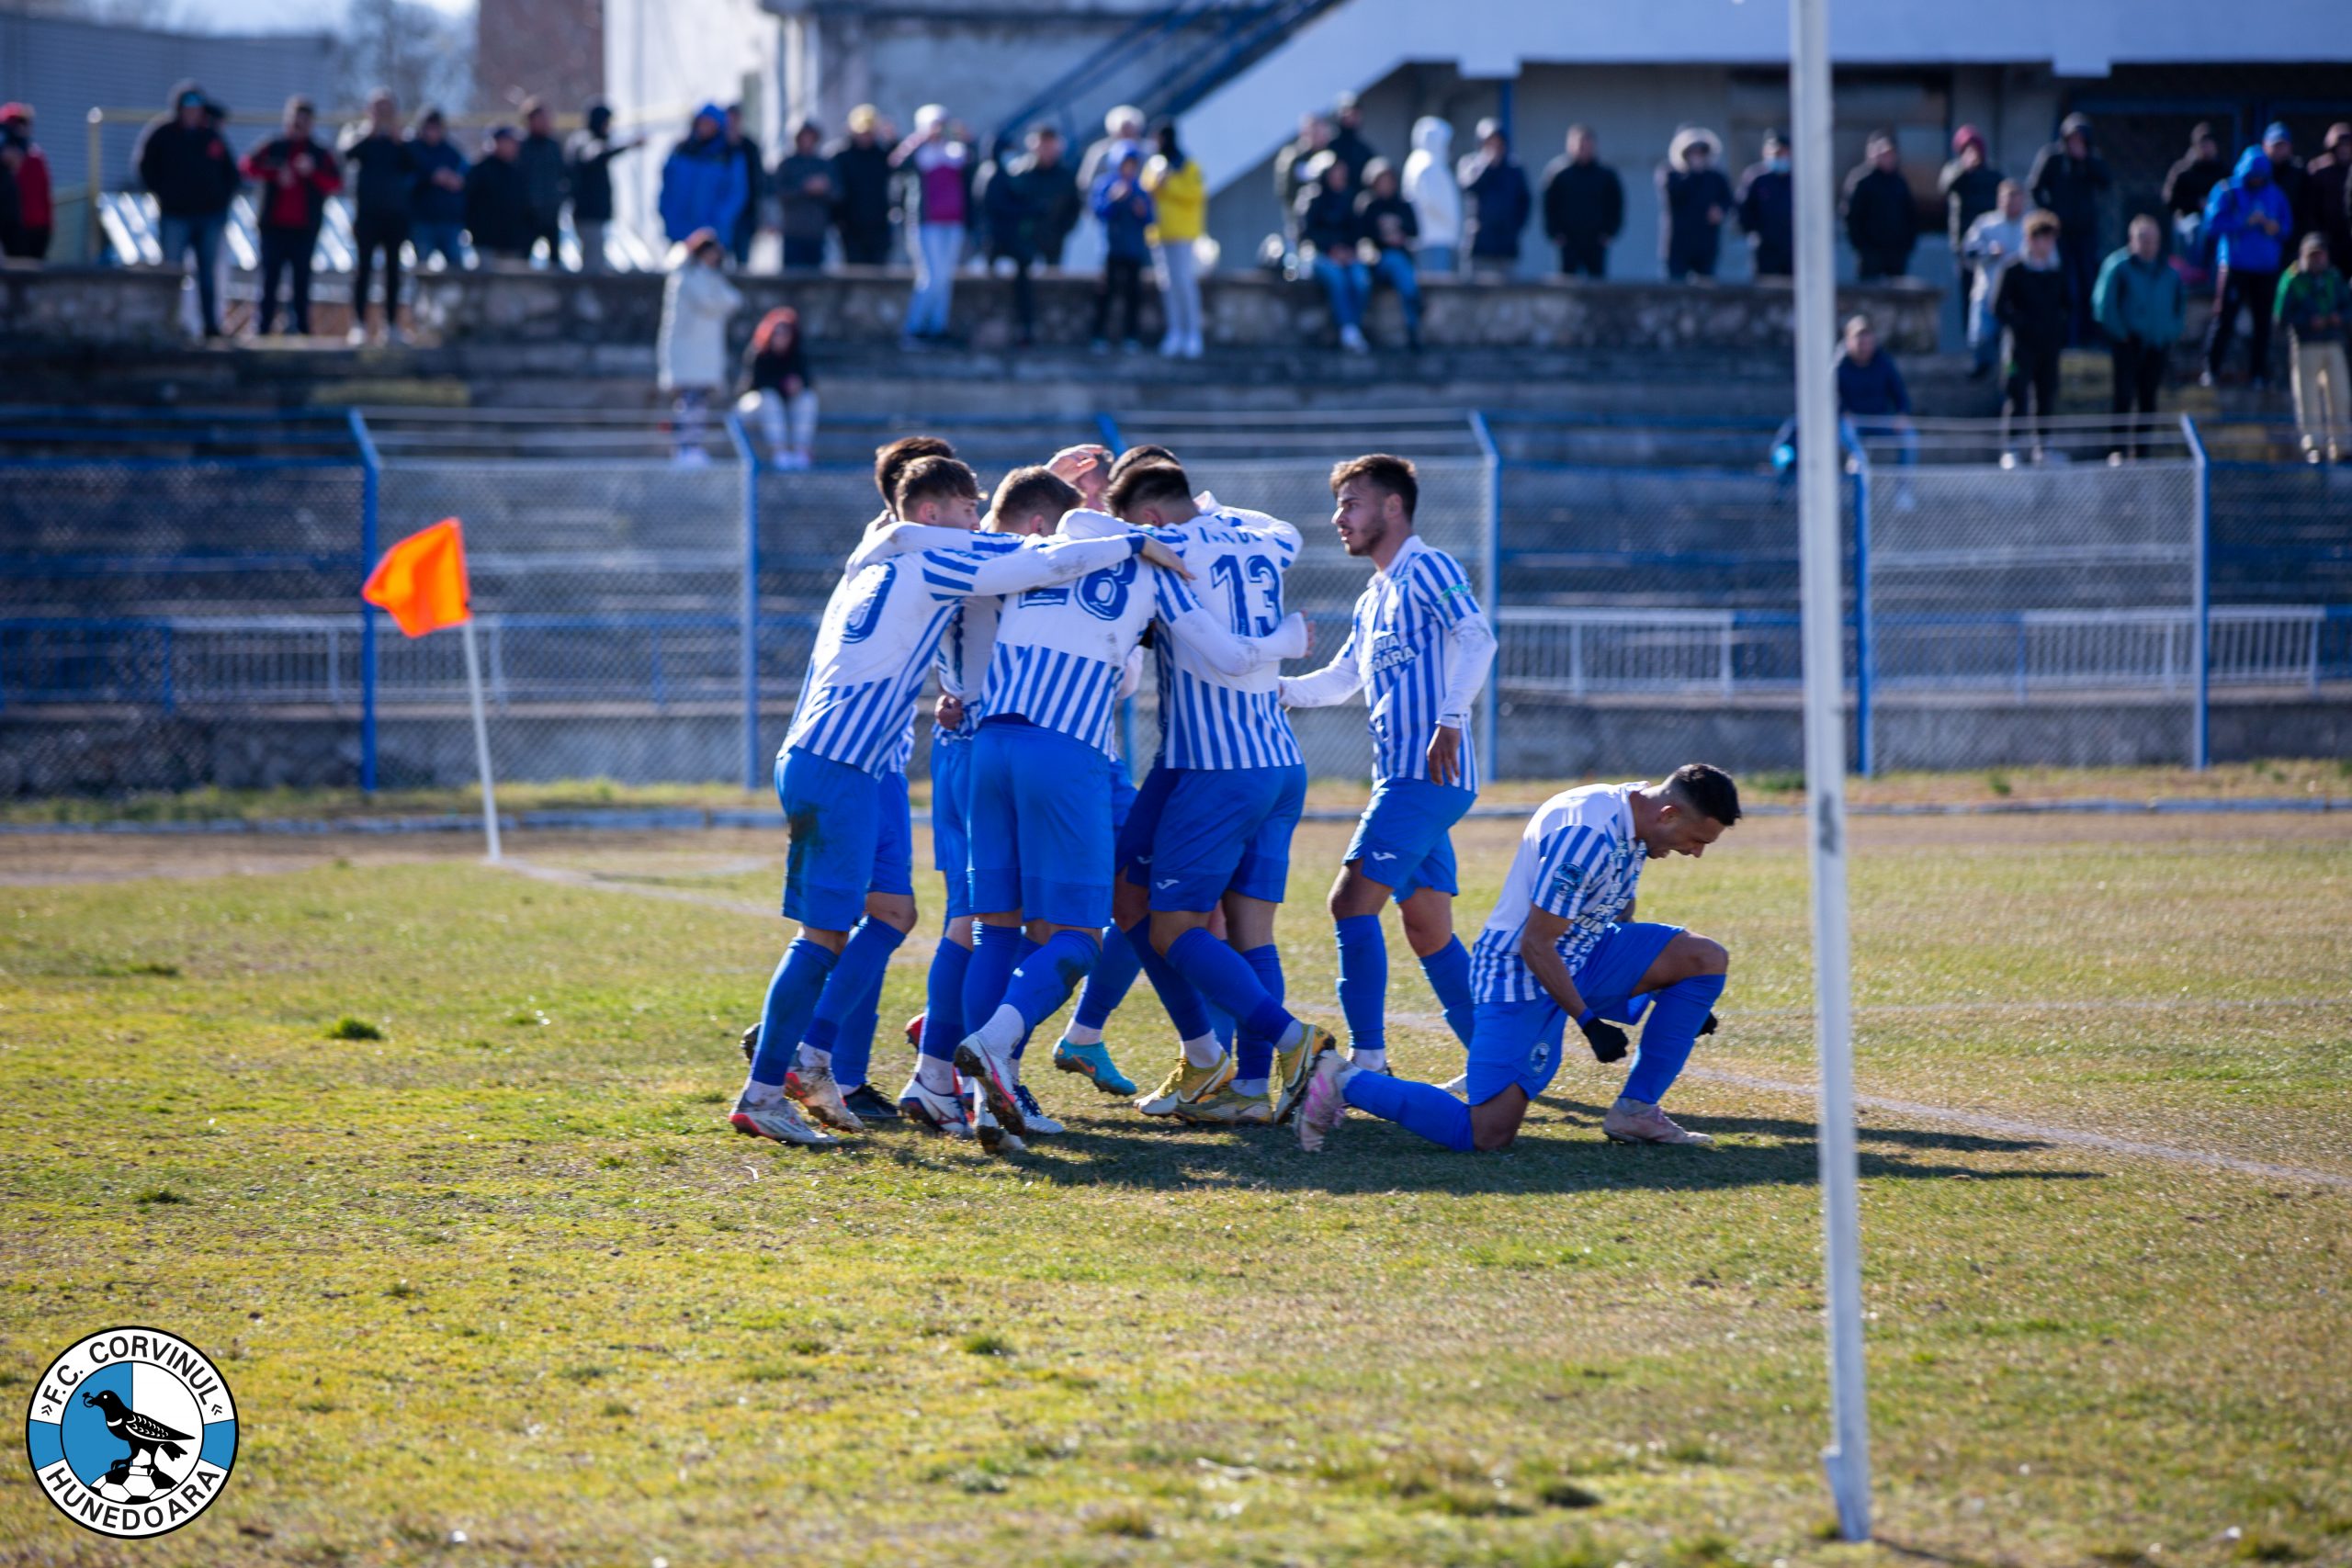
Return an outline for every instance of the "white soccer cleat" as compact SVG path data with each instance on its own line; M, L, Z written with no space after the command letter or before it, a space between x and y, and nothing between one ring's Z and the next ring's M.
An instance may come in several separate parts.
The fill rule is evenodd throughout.
M1044 1112L1028 1086L1023 1083L1016 1085L1016 1096L1022 1107L1027 1134L1048 1136L1067 1132L1065 1125Z
M812 1065L805 1058L786 1078L786 1094L799 1101L819 1121L838 1131L853 1133L864 1132L865 1124L848 1106L829 1065Z
M740 1098L728 1121L740 1133L797 1146L826 1148L840 1146L840 1140L808 1124L790 1100L779 1096L773 1100L753 1104L748 1098Z
M1655 1103L1639 1102L1621 1096L1604 1116L1601 1128L1605 1137L1614 1142L1690 1145L1713 1145L1713 1137L1681 1128Z
M1023 1139L1005 1127L989 1110L983 1096L976 1089L975 1093L978 1107L973 1124L975 1137L985 1153L995 1155L1024 1153L1027 1147Z
M986 1108L1008 1130L1018 1134L1028 1131L1024 1114L1016 1096L1019 1078L1012 1062L986 1047L978 1034L967 1035L957 1046L955 1060L956 1068L985 1100ZM976 1130L979 1124L977 1115L974 1119Z
M951 1138L970 1139L974 1134L966 1108L958 1096L932 1091L917 1077L911 1077L897 1101L902 1116L912 1124Z

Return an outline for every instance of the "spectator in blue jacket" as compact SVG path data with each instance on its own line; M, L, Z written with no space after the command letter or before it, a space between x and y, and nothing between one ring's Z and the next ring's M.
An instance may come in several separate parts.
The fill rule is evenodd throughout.
M1912 407L1905 384L1891 355L1879 350L1871 321L1860 313L1845 323L1842 350L1835 366L1839 417L1862 435L1893 435L1900 450L1903 463L1915 462L1918 440L1910 420Z
M663 166L658 207L666 234L673 243L680 243L706 227L723 236L731 235L750 198L749 183L739 150L724 137L725 113L713 102L696 110L688 137L676 145Z
M2213 386L2228 353L2238 310L2247 309L2253 317L2249 341L2251 386L2266 388L2274 300L2294 215L2287 197L2272 181L2270 159L2260 148L2248 148L2241 157L2230 180L2212 188L2205 209L2205 229L2217 249L2216 303L2208 325L2201 385Z
M1106 249L1103 272L1095 296L1091 346L1097 354L1108 351L1107 331L1113 295L1117 294L1123 310L1124 351L1134 354L1142 350L1139 322L1142 273L1151 258L1148 232L1156 220L1155 204L1141 184L1143 151L1137 142L1118 143L1106 157L1107 168L1098 178L1091 194L1091 208L1103 227Z
M446 269L456 270L468 265L464 241L468 158L448 138L443 111L430 106L422 111L412 132L413 176L410 236L419 271L436 255Z
M1472 276L1481 278L1503 278L1515 272L1520 256L1521 236L1532 209L1532 191L1524 171L1512 155L1499 119L1487 118L1476 124L1479 152L1462 160L1456 175L1468 206L1467 245Z

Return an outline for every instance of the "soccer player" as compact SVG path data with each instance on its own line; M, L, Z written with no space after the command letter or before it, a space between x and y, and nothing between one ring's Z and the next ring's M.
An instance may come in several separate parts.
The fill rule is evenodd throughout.
M1374 574L1356 604L1347 641L1325 669L1280 682L1287 707L1330 706L1365 691L1374 751L1374 790L1329 897L1338 942L1338 998L1347 1023L1353 1066L1372 1071L1385 1071L1385 1004L1389 965L1379 910L1392 897L1398 906L1406 935L1455 1034L1467 1045L1472 1030L1471 960L1453 932L1453 900L1459 890L1450 830L1475 801L1478 780L1468 732L1470 709L1487 674L1497 643L1463 570L1452 557L1423 543L1414 530L1419 482L1412 464L1400 457L1374 453L1340 463L1331 472L1335 528L1348 555L1371 559Z
M1305 644L1304 621L1276 619L1244 635L1204 609L1187 584L1192 574L1169 543L1152 539L1146 558L1170 566L1143 581L1132 562L1097 570L1067 586L1038 588L1008 599L1000 616L973 759L969 826L973 903L981 913L965 997L966 1036L956 1049L956 1066L973 1086L972 1122L984 1148L1011 1147L1029 1125L1014 1052L1027 1032L1058 1009L1098 961L1101 930L1111 919L1114 846L1112 792L1114 705L1129 655L1147 626L1229 677L1272 664ZM1141 543L1148 538L1114 517L1076 510L1060 521L1063 536L1106 532ZM996 1002L989 999L1006 956L1015 962Z
M1272 1082L1278 1056L1283 1083L1302 1082L1313 1041L1328 1037L1294 1019L1282 1006L1283 975L1272 924L1286 887L1290 838L1305 805L1306 769L1279 695L1279 671L1271 666L1242 673L1217 668L1181 636L1156 644L1162 731L1160 749L1122 838L1119 914L1181 1036L1181 1057L1157 1090L1136 1103L1144 1113L1227 1124L1265 1124L1278 1119ZM1283 621L1283 578L1301 545L1295 528L1262 514L1203 510L1182 468L1172 461L1141 460L1118 471L1108 495L1117 514L1170 541L1200 577L1203 593L1236 635L1267 635ZM1210 1025L1204 1000L1238 1020L1235 1047L1229 1052ZM1227 941L1208 929L1220 907L1227 919Z
M755 1059L729 1122L745 1134L812 1145L831 1143L794 1112L787 1091L830 1124L849 1132L860 1126L831 1072L830 1050L801 1043L824 991L839 987L833 1016L845 1017L887 964L913 919L910 890L902 923L860 918L872 889L910 889L910 837L904 797L886 784L910 742L910 711L950 612L968 597L1022 592L1132 562L1137 552L1178 565L1173 553L1136 537L1046 541L992 554L933 548L863 566L846 574L826 606L806 681L776 765L777 791L792 836L782 908L801 927L769 983ZM899 481L894 513L910 521L971 529L978 522L978 489L971 470L954 458L931 457L909 464Z
M1452 1149L1495 1150L1511 1145L1530 1106L1556 1074L1566 1026L1573 1020L1602 1063L1623 1058L1629 1038L1619 1023L1648 1014L1634 1066L1601 1125L1605 1136L1622 1142L1704 1145L1713 1139L1679 1127L1659 1107L1699 1035L1714 1030L1713 1007L1724 987L1728 958L1721 944L1677 926L1633 920L1637 882L1645 862L1677 853L1699 857L1742 813L1734 780L1707 763L1679 767L1665 783L1582 785L1554 796L1537 808L1523 832L1496 908L1477 939L1473 955L1476 1014L1464 1103L1438 1086L1399 1079L1343 1062L1334 1049L1319 1053L1307 1076L1298 1134L1302 1148L1318 1150L1351 1105Z

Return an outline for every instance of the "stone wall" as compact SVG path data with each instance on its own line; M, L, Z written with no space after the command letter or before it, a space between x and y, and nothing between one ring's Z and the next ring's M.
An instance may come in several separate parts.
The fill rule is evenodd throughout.
M183 340L179 321L182 278L177 273L144 268L37 267L0 262L0 343L22 341L92 347L179 344Z

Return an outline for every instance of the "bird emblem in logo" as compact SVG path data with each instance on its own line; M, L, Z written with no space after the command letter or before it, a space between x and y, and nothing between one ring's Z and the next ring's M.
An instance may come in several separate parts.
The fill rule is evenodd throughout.
M51 1502L78 1524L101 1534L129 1538L162 1535L197 1517L218 1496L235 1461L237 1416L227 1384L209 1359L179 1337L150 1328L123 1326L89 1336L61 1355L37 1382L28 1414L28 1453L37 1480Z

